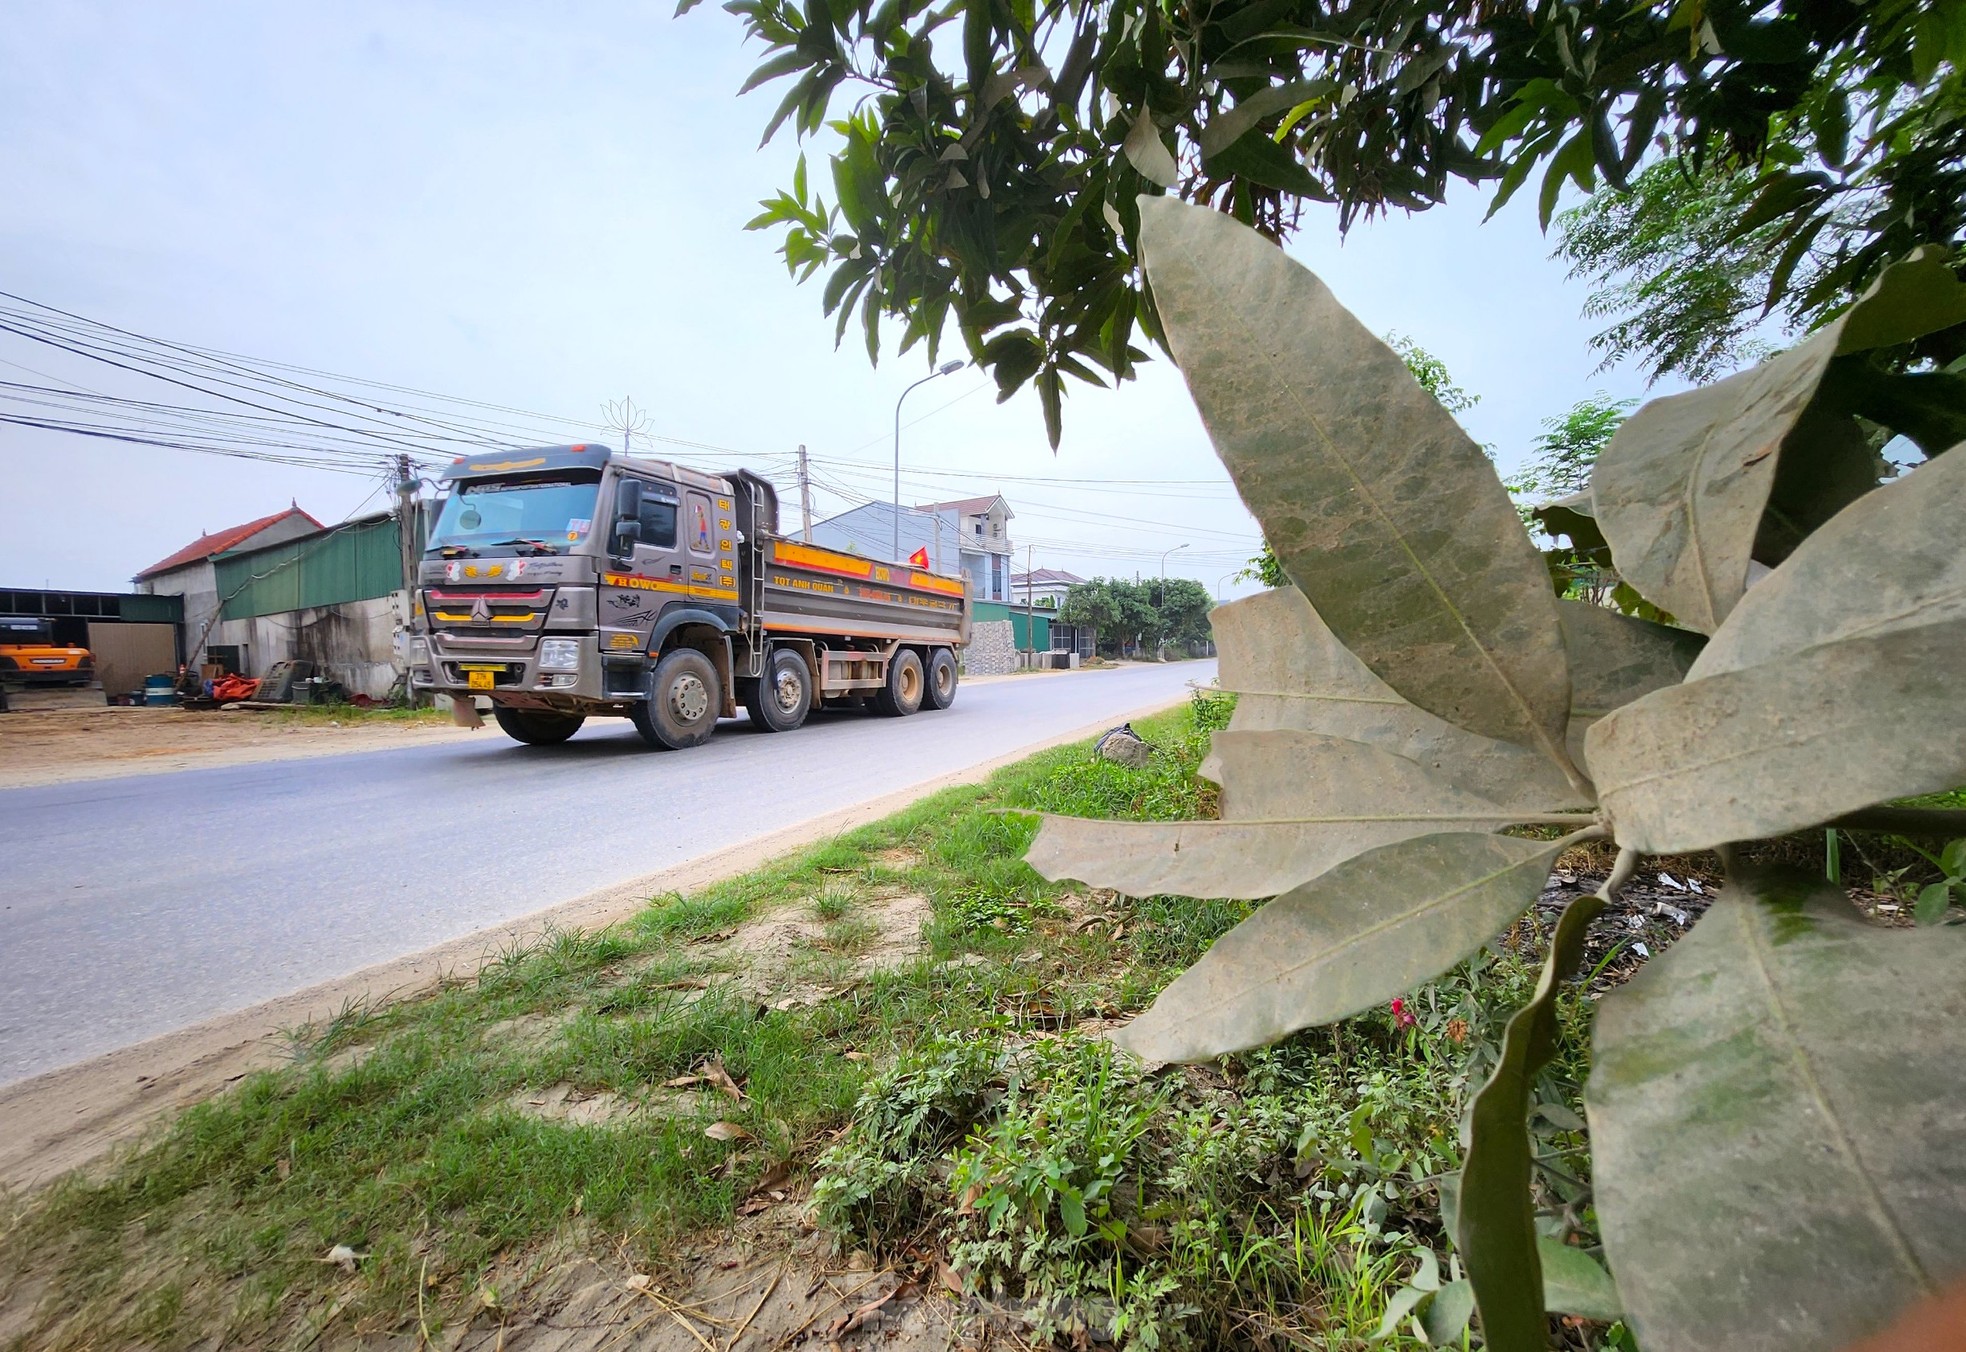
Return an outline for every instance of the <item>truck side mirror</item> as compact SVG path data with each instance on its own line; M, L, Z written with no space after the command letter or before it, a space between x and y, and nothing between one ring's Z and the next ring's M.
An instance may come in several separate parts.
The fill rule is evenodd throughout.
M617 484L614 521L611 533L613 544L612 552L619 558L631 557L635 544L641 540L641 515L644 485L633 477L623 477Z

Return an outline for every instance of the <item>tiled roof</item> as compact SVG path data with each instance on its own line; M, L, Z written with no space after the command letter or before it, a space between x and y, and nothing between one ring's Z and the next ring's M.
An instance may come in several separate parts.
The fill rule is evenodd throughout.
M203 534L191 543L136 574L135 579L140 580L206 559L242 544L259 533L293 516L300 516L318 530L324 528L320 522L295 505L275 513L219 532Z

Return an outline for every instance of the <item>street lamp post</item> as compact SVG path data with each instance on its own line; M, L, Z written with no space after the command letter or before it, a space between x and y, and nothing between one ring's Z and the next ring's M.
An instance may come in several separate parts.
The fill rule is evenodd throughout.
M1240 576L1242 570L1235 570L1223 575L1218 580L1215 592L1218 605L1223 604L1223 586L1226 581Z
M962 368L965 363L958 361L951 361L944 364L932 373L904 389L896 404L894 423L894 481L892 546L891 561L900 560L899 535L899 522L901 510L900 477L900 450L901 410L903 401L912 390L941 376L952 374Z
M1189 546L1185 543L1172 547L1163 553L1161 560L1161 574L1160 605L1165 605L1166 597L1165 583L1168 556ZM1157 658L1164 658L1165 639L1163 634L1157 641Z

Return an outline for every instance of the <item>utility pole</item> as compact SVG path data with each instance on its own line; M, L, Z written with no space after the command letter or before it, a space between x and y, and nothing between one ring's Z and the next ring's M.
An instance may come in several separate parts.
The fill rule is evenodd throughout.
M812 512L807 453L806 446L800 443L797 453L798 476L803 523L802 539L805 544L812 544Z
M418 482L407 454L399 454L394 459L395 484L402 584L406 592L413 592L416 584Z
M1036 654L1033 591L1034 585L1033 564L1035 547L1027 543L1027 567L1026 580L1027 622L1026 633L1031 653Z
M403 593L401 605L397 609L397 635L396 652L401 661L401 675L406 703L414 704L414 694L409 683L410 657L410 635L413 631L418 561L419 483L407 454L398 454L394 459L396 506Z

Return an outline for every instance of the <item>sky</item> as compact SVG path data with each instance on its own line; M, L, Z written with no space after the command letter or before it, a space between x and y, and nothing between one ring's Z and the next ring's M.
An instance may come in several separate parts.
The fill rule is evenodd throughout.
M798 147L789 134L758 148L778 88L735 95L757 58L736 20L711 4L672 20L669 5L466 3L7 3L0 46L0 290L156 337L544 415L525 422L568 441L602 439L603 403L629 396L646 415L644 448L690 464L757 467L796 505L792 457L802 443L814 458L817 515L891 493L895 399L929 370L921 350L872 365L854 338L836 351L816 281L795 286L767 234L744 231L759 202L789 182ZM1230 576L1259 542L1170 363L1158 359L1118 390L1069 389L1061 449L1050 451L1033 395L997 405L989 379L968 369L916 389L905 402L902 495L911 504L997 491L1011 504L1017 561L1093 576L1169 571L1229 597L1251 589ZM1593 392L1645 396L1637 370L1596 373L1583 290L1551 259L1528 192L1484 225L1485 199L1467 188L1439 209L1359 226L1341 243L1332 216L1310 213L1291 247L1374 332L1401 332L1434 353L1480 402L1460 418L1506 471L1527 452L1541 422ZM0 425L0 585L112 590L196 536L298 503L326 523L386 505L380 473L335 473ZM65 383L133 397L177 398L154 384L0 332L0 380Z

